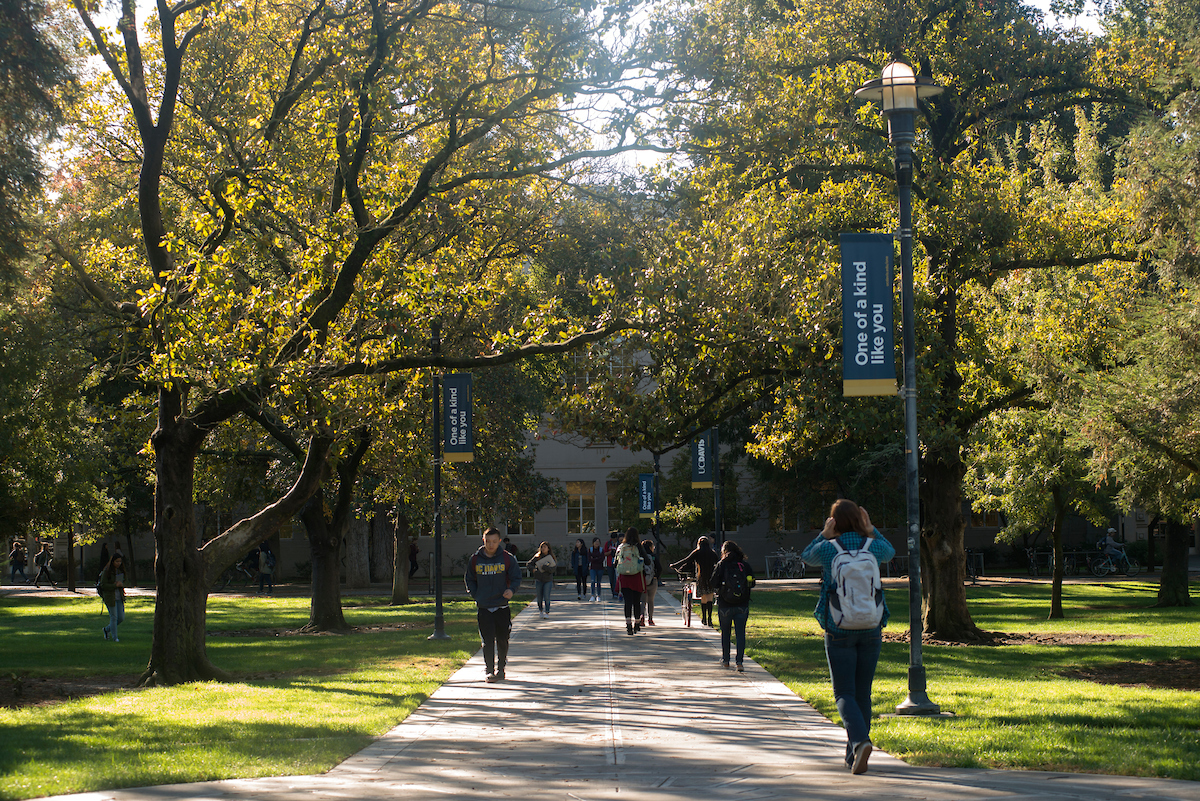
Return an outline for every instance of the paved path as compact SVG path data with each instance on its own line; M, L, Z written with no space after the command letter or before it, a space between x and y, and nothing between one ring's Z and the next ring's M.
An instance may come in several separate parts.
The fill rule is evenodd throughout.
M867 774L852 777L843 766L844 733L750 660L743 675L719 667L719 638L713 630L683 629L674 603L658 611L657 626L633 637L625 635L622 606L611 602L555 601L550 620L541 620L531 605L516 620L506 682L484 684L481 654L474 657L401 725L324 775L223 781L65 796L76 801L183 801L208 799L294 801L492 798L576 800L709 799L981 799L1186 799L1200 801L1200 783L1102 776L1010 771L917 769L876 750Z

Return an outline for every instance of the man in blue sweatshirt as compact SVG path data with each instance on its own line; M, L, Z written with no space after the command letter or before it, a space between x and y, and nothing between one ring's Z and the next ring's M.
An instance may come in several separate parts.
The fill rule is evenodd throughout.
M486 681L492 683L504 680L511 625L511 615L508 603L520 586L521 572L517 561L513 555L501 547L501 534L496 528L488 528L483 535L483 545L469 559L465 573L466 589L477 604L477 616L486 667Z

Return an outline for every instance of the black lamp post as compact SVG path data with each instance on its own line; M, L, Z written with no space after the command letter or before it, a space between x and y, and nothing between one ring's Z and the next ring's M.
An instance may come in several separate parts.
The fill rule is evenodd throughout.
M920 580L920 535L916 385L914 290L912 257L911 191L913 172L913 144L915 137L915 115L918 100L938 94L943 90L928 78L917 78L908 64L894 61L883 69L881 78L871 81L856 91L856 97L881 103L888 126L889 140L895 151L895 171L900 211L899 230L901 258L905 418L906 422L906 480L909 570L910 658L908 677L908 697L896 709L897 714L916 715L938 715L941 708L928 698L921 646L922 628L922 598Z
M438 368L431 369L433 397L432 403L433 441L433 461L434 569L432 577L435 600L435 610L434 631L427 639L440 640L451 639L445 630L444 617L442 575L441 489L440 485L442 458L441 415L443 411L440 400L440 384ZM431 349L434 356L440 355L440 322L436 321L432 325Z

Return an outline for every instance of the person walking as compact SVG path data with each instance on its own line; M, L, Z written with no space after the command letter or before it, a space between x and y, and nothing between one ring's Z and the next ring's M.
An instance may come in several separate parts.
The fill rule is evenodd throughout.
M544 541L539 544L538 553L527 562L527 567L535 581L535 591L539 612L542 619L547 619L549 615L553 581L554 570L557 566L556 560L552 553L551 546Z
M411 580L416 573L419 567L419 558L420 549L414 536L410 540L408 557L410 564L408 578Z
M125 572L124 557L118 553L112 556L102 571L98 585L98 591L108 611L109 617L109 623L103 628L103 635L107 641L110 637L115 642L119 642L118 627L124 621L125 581Z
M722 667L730 668L731 639L736 638L735 663L737 672L744 672L743 663L745 648L745 632L748 619L750 602L750 590L754 583L754 575L742 549L735 542L726 540L721 547L721 559L714 568L712 575L712 584L715 595L721 635L722 657Z
M260 547L258 560L259 580L259 590L260 594L264 592L264 585L268 593L273 593L273 575L276 565L276 559L268 544L264 542Z
M652 565L652 574L647 584L644 601L645 613L645 625L655 626L654 617L654 604L663 568L658 556L655 543L650 538L641 542L642 552Z
M24 544L19 540L14 539L8 556L10 567L10 582L16 584L16 573L20 573L23 580L27 585L31 581L26 574L25 569L27 562Z
M102 569L109 564L111 557L107 541L103 541L100 553L99 559Z
M577 539L571 554L571 561L570 566L575 579L577 595L577 600L581 601L588 587L588 575L590 567L589 555L583 539Z
M701 600L702 624L712 627L713 593L711 578L712 571L718 560L718 555L713 549L709 537L703 536L698 539L696 548L683 559L670 566L677 571L692 573L696 576L696 594Z
M501 532L490 526L483 534L483 544L469 559L464 574L466 589L477 605L477 618L486 669L486 681L491 683L504 681L511 627L511 616L509 601L521 585L521 569L515 557L501 546Z
M591 601L597 603L600 599L600 595L603 582L603 577L606 570L606 554L599 537L593 537L592 544L588 551L589 567L591 590Z
M872 524L867 511L848 499L841 499L833 504L823 529L801 555L805 563L822 568L821 590L814 613L825 632L825 648L836 705L848 736L844 761L853 774L865 773L873 747L870 738L872 685L881 649L883 628L889 616L879 576L879 565L893 559L896 550Z
M615 569L617 586L624 600L627 634L632 635L641 630L642 599L645 589L645 560L640 549L637 529L630 526L615 553Z
M617 585L616 562L616 552L621 542L619 532L613 531L610 535L609 541L604 545L605 563L605 567L608 575L611 593L613 599L620 599L622 595Z
M40 582L43 577L50 583L52 587L57 588L57 584L54 580L51 566L53 559L53 550L51 542L43 542L41 548L35 558L35 565L39 568L35 577L34 586L40 589Z

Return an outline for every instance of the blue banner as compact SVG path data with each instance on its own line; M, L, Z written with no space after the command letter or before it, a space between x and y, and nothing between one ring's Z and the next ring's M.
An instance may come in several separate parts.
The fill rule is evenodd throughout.
M841 255L843 326L843 392L847 396L895 395L897 390L894 345L893 304L893 235L880 233L860 234L842 233L840 237Z
M639 518L653 518L655 515L655 475L652 473L642 473L638 475L639 498Z
M448 462L469 462L473 460L472 380L471 374L452 374L444 377L442 390L444 415L443 444L444 459Z
M695 436L691 443L692 471L691 488L713 488L717 467L717 432L711 428Z

